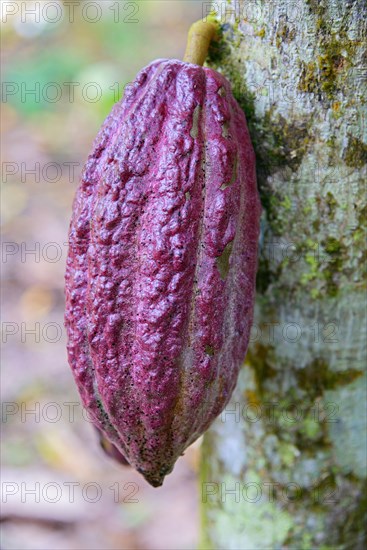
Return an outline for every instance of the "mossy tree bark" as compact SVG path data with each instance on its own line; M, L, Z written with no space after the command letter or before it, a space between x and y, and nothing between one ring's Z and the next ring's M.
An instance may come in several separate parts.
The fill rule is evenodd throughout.
M254 325L249 352L232 401L204 438L200 491L202 506L203 548L255 549L276 548L364 549L364 518L366 511L366 428L365 317L366 295L363 279L365 232L366 125L367 9L365 0L282 0L237 2L213 2L214 14L224 30L221 45L212 49L209 63L231 81L235 95L245 111L257 158L258 182L264 209Z

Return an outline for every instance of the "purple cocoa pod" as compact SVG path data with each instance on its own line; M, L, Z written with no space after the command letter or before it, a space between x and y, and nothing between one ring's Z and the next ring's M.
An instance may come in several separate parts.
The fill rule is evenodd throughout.
M214 70L175 60L157 60L142 70L103 124L84 169L73 207L66 275L66 321L69 361L83 402L97 427L128 462L142 474L151 485L160 486L180 455L208 428L230 399L248 344L253 311L260 210L255 174L255 160L244 114L233 97L228 81Z

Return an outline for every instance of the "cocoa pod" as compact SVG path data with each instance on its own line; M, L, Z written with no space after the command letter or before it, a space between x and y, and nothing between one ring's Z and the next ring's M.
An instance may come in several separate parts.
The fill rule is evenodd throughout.
M154 486L159 486L188 446L203 434L229 401L247 348L252 321L260 211L255 172L255 160L244 114L233 97L228 81L214 70L179 61L162 59L154 62L142 70L103 124L86 163L73 206L66 274L66 307L65 320L68 338L68 357L83 402L96 426L117 449L120 454Z

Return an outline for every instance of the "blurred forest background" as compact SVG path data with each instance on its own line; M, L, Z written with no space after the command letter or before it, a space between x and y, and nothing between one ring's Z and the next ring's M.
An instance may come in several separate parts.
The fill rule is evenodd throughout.
M199 444L190 448L160 489L152 489L132 469L120 467L108 459L100 448L92 426L83 415L67 360L63 322L64 302L63 290L68 228L73 197L82 167L98 129L114 103L122 96L124 86L133 79L138 71L155 58L183 58L188 26L202 15L203 3L193 0L75 1L3 1L1 19L2 43L2 248L2 435L2 549L10 549L176 549L196 548L198 535L197 470Z

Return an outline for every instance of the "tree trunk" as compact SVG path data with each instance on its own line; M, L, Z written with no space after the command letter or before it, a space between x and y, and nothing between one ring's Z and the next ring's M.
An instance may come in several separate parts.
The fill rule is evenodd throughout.
M367 58L366 53L367 9L365 0L287 0L232 2L215 1L212 8L224 31L223 41L211 51L210 65L230 79L235 96L244 109L257 157L258 183L264 211L262 229L254 324L249 351L231 402L206 435L203 444L200 492L202 507L202 548L254 549L365 548L364 523L366 511L366 419L365 288L363 278L365 232L366 124L365 109Z

